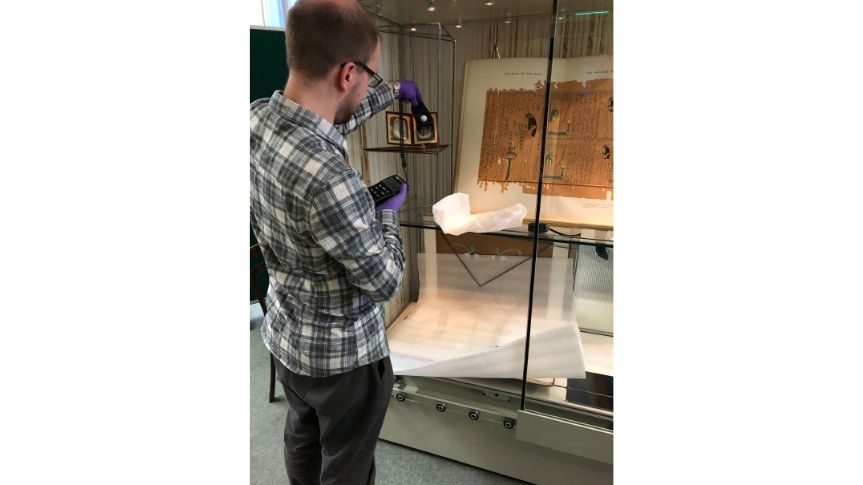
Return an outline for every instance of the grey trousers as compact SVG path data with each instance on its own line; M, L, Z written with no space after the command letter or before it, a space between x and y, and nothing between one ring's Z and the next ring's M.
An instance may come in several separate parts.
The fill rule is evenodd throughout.
M375 480L374 451L386 412L394 381L390 358L386 358L342 374L321 378L316 378L295 374L275 359L278 378L284 389L289 406L284 433L284 454L287 473L292 485L358 485L373 484Z

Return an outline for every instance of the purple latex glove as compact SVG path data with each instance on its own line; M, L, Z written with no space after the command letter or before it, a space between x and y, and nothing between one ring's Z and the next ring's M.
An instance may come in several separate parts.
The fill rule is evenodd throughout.
M404 101L409 101L413 107L418 105L422 100L420 91L416 83L411 80L399 80L399 94L398 99Z
M399 192L395 195L379 204L375 210L379 212L385 209L391 210L398 212L405 201L407 195L408 189L408 184L402 184Z

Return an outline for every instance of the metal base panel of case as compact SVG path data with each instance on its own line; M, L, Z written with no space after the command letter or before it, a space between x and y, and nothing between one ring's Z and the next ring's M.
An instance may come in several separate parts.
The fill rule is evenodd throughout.
M518 397L480 388L473 388L444 379L409 377L400 377L394 388L380 437L386 440L528 482L544 485L567 484L586 484L609 485L613 483L612 432L591 426L584 426L536 413L520 411Z

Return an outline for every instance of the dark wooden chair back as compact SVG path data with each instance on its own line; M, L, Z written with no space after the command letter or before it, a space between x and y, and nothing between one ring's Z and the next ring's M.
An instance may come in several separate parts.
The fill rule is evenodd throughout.
M266 301L266 294L267 270L261 249L259 244L255 244L250 247L250 285L253 293L261 306L262 311L265 316L267 312ZM275 361L273 355L270 353L270 374L269 379L268 402L272 403L276 400L275 395Z
M250 247L250 260L251 264L250 275L250 283L252 291L259 303L265 316L267 311L266 304L266 294L267 290L266 285L267 277L266 279L267 269L263 257L262 251L259 244L255 244Z

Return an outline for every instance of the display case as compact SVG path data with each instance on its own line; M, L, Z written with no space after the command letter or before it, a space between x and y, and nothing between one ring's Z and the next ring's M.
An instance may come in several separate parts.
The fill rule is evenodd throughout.
M370 120L351 140L352 160L369 185L395 173L408 177L410 197L399 215L406 254L405 280L398 294L386 305L387 334L397 379L381 437L533 483L611 483L613 456L613 132L612 5L610 1L512 1L406 2L372 0L361 2L378 21L383 43L382 77L416 80L427 107L438 115L438 144L388 145L384 113ZM489 214L520 205L526 211L522 224L485 232L459 232L436 223L432 205L454 193L468 194L471 212Z

